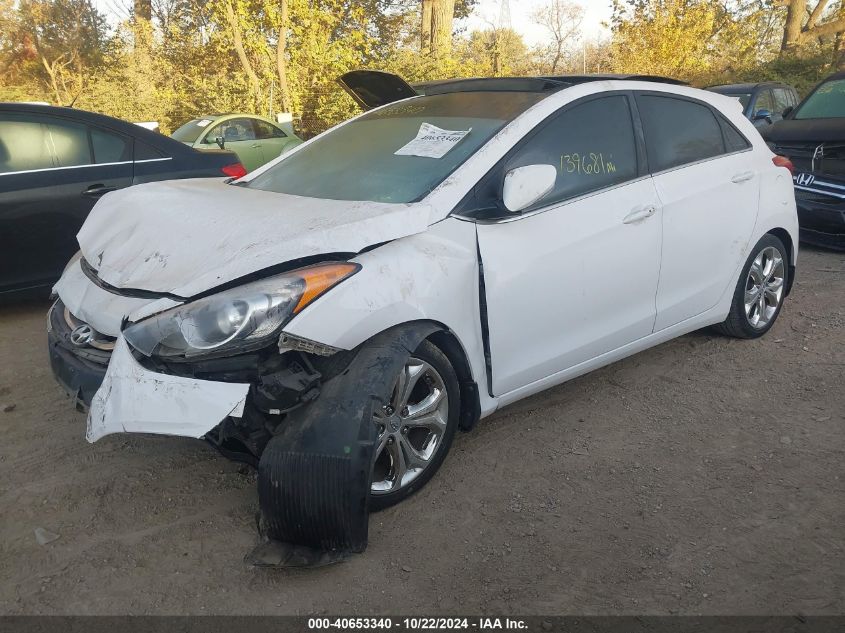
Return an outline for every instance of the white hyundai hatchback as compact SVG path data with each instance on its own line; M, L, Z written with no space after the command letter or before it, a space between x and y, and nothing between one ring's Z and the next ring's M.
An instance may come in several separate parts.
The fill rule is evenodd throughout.
M334 128L237 181L188 180L142 185L108 194L97 204L78 236L81 253L65 269L49 319L50 360L57 379L81 404L89 406L87 437L92 442L112 433L153 433L204 438L225 454L257 465L263 523L271 539L331 552L362 551L366 545L368 510L388 507L422 487L442 464L457 429L468 430L498 408L680 335L714 324L726 335L750 339L766 334L777 318L795 275L798 228L789 161L772 153L733 99L672 83L598 77L456 80L413 88L393 75L360 70L341 79L362 105L380 106Z

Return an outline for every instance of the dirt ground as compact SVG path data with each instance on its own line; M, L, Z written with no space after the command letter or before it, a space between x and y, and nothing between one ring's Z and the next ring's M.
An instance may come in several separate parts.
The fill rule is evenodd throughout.
M141 436L110 436L91 446L84 441L85 421L52 380L45 351L45 303L0 308L0 612L8 614L440 614L445 613L560 614L844 614L845 603L845 254L803 249L797 283L774 329L760 341L738 341L698 332L633 357L502 410L457 440L442 470L425 489L402 505L371 517L369 551L341 565L310 571L259 570L245 565L242 558L257 543L255 475L222 458L199 441ZM41 546L33 533L40 526L59 537Z

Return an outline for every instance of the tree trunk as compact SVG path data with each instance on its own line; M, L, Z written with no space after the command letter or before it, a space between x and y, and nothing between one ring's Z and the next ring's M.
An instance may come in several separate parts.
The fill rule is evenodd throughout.
M258 97L260 86L259 79L254 70L245 51L240 27L231 2L225 2L226 15L232 35L233 45L243 68L248 78L252 94L254 101Z
M452 37L452 31L455 9L455 0L422 0L421 7L421 51L439 57L448 55L451 51Z
M455 0L437 0L433 5L432 9L431 24L431 37L432 45L431 49L435 56L440 57L449 55L451 51L452 39L452 33L455 5Z
M784 30L784 35L781 47L781 52L794 52L800 44L802 33L803 21L806 10L806 0L789 0L787 7L787 15Z
M422 0L421 9L421 51L424 53L430 52L431 48L432 32L431 33L432 19L432 11L434 0Z
M832 19L821 24L817 23L822 18L830 0L818 0L810 12L807 0L779 0L778 5L787 7L787 13L781 49L781 55L794 53L804 44L815 39L834 36L845 32L845 18Z
M276 56L277 71L279 77L282 108L284 112L291 112L292 108L287 73L287 65L286 52L288 21L288 0L280 0L281 23L279 29Z

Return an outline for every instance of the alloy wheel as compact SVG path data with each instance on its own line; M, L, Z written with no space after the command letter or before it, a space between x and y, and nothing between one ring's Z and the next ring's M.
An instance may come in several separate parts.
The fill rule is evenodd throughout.
M430 363L411 357L402 370L393 389L389 403L374 413L374 421L378 430L371 492L375 495L394 493L412 483L430 465L441 446L447 427L449 411L449 398L443 378Z
M756 329L762 329L768 326L776 315L784 295L784 282L785 266L782 255L776 248L769 246L760 251L753 261L747 277L744 299L745 314L749 324Z

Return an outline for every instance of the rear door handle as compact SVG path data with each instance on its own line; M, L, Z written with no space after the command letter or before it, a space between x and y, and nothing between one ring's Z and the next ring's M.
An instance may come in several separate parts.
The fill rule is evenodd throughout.
M259 143L255 143L250 146L252 148L257 148L261 147L261 144Z
M88 187L83 193L84 196L96 198L100 197L105 194L116 190L116 187L108 187L102 184L96 184Z
M657 209L656 205L645 205L645 206L634 208L623 220L623 224L632 224L647 219L656 213Z
M731 181L736 184L739 184L750 180L754 178L755 174L753 171L742 172L737 174L732 177Z

